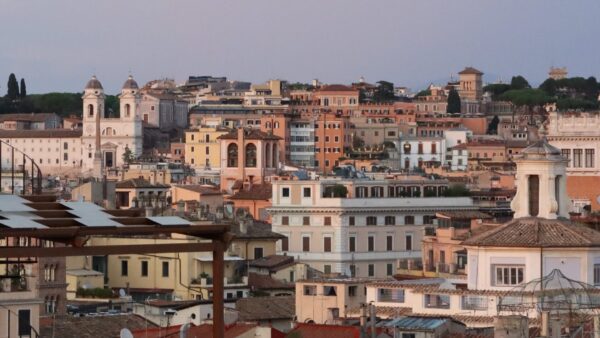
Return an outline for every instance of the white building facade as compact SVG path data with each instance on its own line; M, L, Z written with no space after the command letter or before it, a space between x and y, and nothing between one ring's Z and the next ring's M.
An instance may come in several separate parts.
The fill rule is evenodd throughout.
M446 164L446 140L441 137L401 137L399 142L397 142L396 147L400 154L400 166L402 169L409 170L415 168L422 168L427 163L434 163L438 162L441 164Z

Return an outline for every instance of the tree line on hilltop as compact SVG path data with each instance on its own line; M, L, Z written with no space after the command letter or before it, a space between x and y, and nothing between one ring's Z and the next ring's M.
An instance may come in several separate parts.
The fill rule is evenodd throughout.
M77 116L81 116L83 103L82 98L83 93L54 92L42 94L28 94L25 79L21 77L20 84L15 74L11 73L8 78L6 94L0 97L0 114L19 113L55 113L61 116L66 117L73 115ZM105 107L108 114L118 114L119 110L119 104L117 95L106 95Z

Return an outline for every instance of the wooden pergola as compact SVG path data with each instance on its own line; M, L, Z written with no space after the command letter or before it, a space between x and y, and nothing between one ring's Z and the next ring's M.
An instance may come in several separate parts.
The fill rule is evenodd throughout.
M43 198L32 196L22 197L32 202L26 205L37 210L33 213L39 216L45 227L39 228L17 227L7 227L0 224L0 238L15 237L23 237L40 239L38 246L8 246L0 247L0 262L4 259L36 257L57 257L95 255L135 254L188 252L213 252L213 337L224 337L224 252L227 248L232 237L227 224L190 224L181 218L181 224L177 224L176 218L170 216L169 225L161 224L150 218L140 217L142 210L101 210L112 218L119 225L101 226L82 226L76 222L77 218L65 217L64 207L56 207L62 204L55 202L40 202ZM193 243L146 244L126 245L85 245L90 236L148 236L181 234L201 238L209 241ZM41 245L42 240L51 241L64 244L65 246L46 247Z

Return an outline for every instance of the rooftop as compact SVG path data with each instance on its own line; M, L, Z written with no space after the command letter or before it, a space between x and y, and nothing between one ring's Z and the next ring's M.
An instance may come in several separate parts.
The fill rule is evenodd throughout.
M244 321L258 321L284 319L293 319L295 315L295 296L279 296L277 297L263 297L241 298L236 301L236 310L239 311L239 320Z
M167 189L171 187L168 185L157 183L152 183L147 180L143 178L134 178L126 180L117 182L116 189Z
M82 129L40 129L38 130L0 130L0 138L57 138L81 138L82 134Z
M130 330L139 330L147 328L154 328L157 326L139 316L131 314L120 314L120 315L86 317L65 316L47 317L40 319L40 337L72 337L85 338L108 337L119 337L120 329L127 328Z

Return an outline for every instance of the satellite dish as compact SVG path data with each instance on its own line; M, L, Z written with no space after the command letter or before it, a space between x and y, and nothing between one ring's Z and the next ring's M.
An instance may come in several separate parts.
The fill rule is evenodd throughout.
M188 332L190 328L190 324L188 323L185 324L180 327L180 329L179 334L180 338L187 338L188 336Z
M134 338L133 334L132 333L129 329L125 328L122 328L120 332L120 338Z
M121 288L120 290L119 288L119 296L122 297L126 297L127 295L125 290Z

